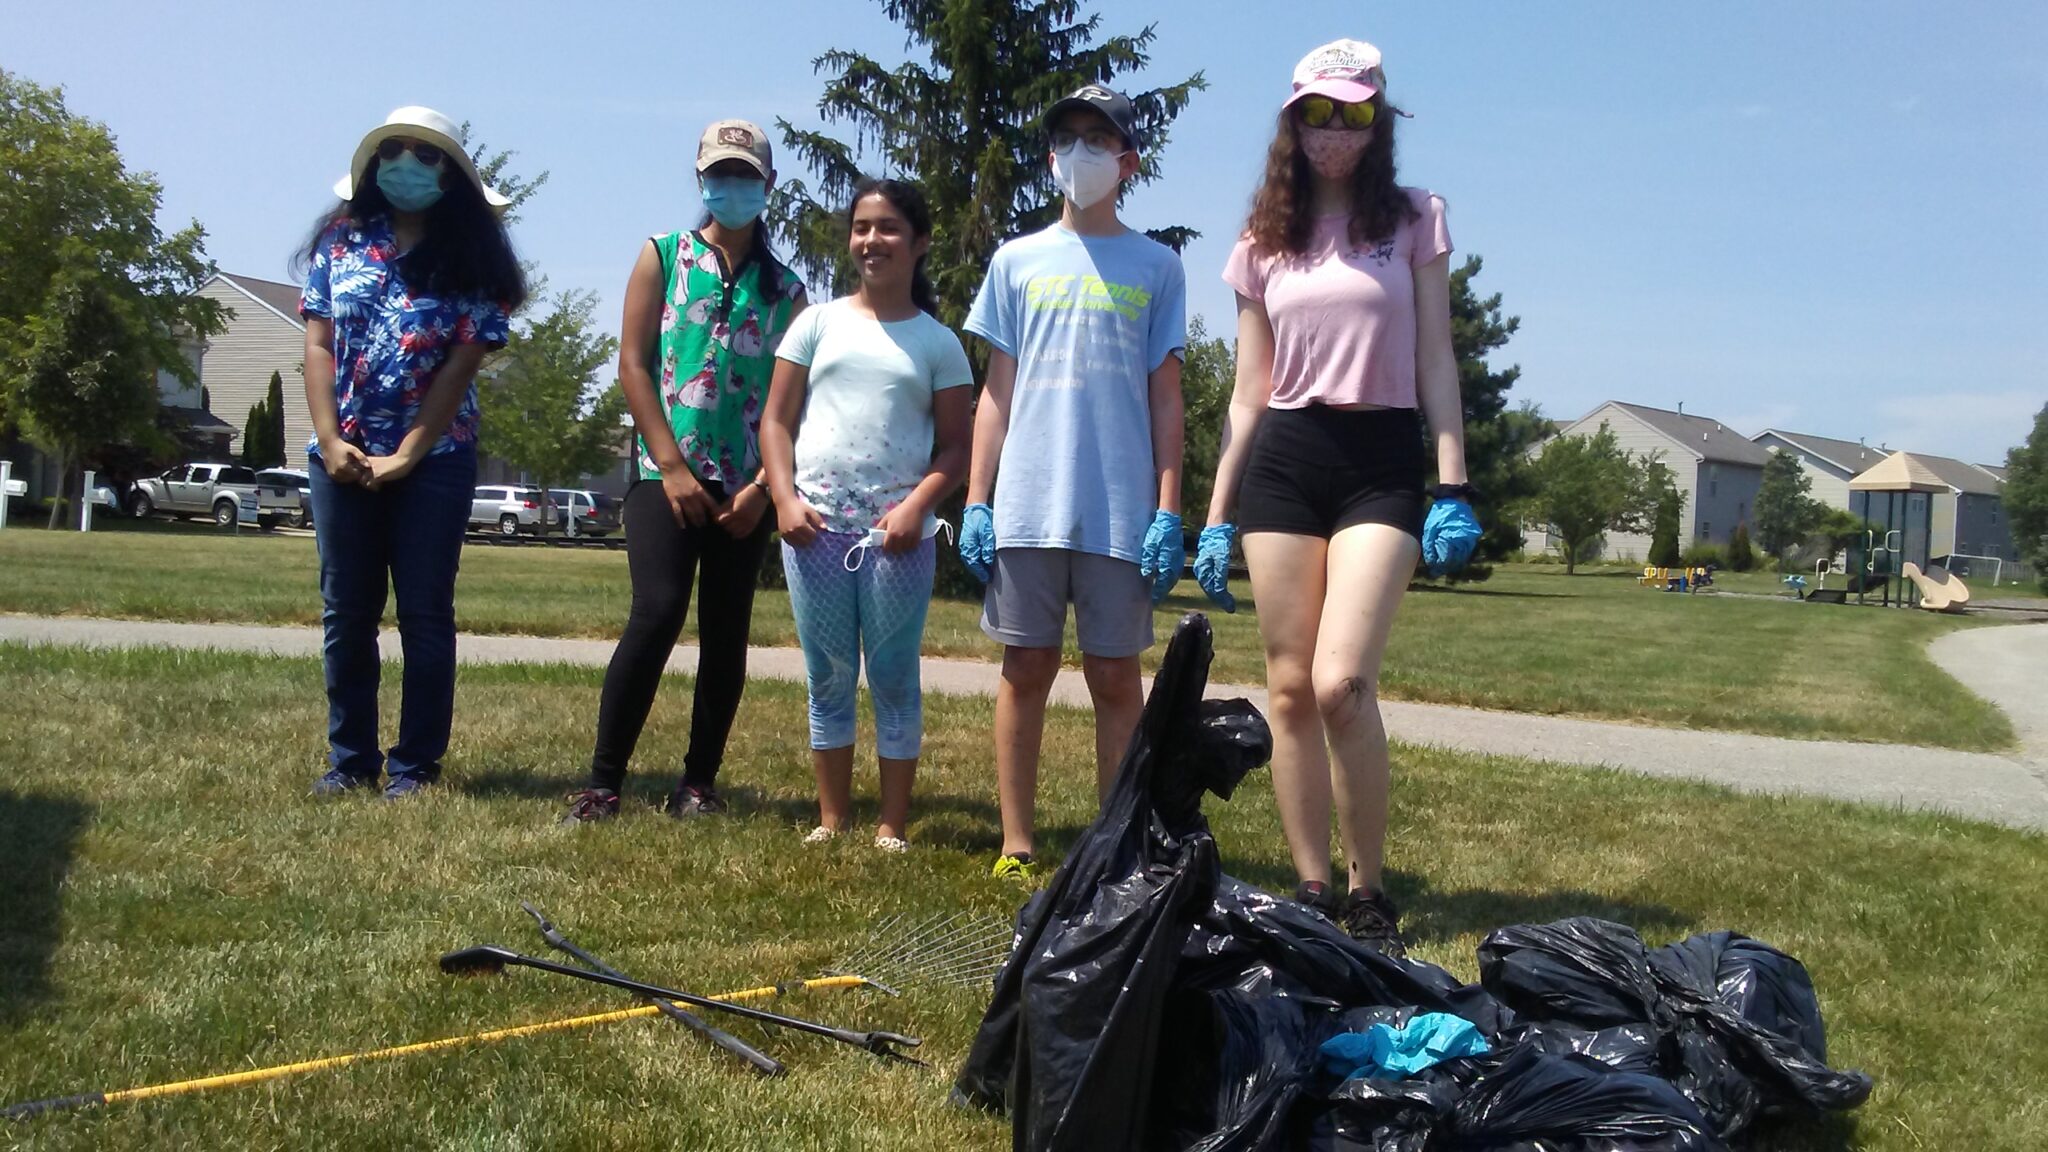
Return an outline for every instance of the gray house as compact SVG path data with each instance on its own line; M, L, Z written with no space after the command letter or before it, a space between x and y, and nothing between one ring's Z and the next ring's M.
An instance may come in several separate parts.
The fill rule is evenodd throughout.
M1692 541L1725 544L1739 523L1748 523L1767 457L1765 450L1715 419L1610 400L1558 431L1558 435L1595 435L1603 422L1611 428L1620 446L1634 454L1656 457L1671 470L1683 501L1680 529L1681 545ZM1608 533L1602 555L1606 559L1641 559L1648 556L1651 540L1648 534Z
M1932 530L1928 554L1936 559L1954 555L2019 560L2002 504L2003 470L1914 451L1908 454L1947 487L1947 491L1930 493ZM1847 481L1891 455L1888 449L1872 449L1863 444L1770 428L1756 437L1756 443L1767 449L1795 453L1812 483L1814 497L1829 505L1865 515L1861 493L1851 494Z

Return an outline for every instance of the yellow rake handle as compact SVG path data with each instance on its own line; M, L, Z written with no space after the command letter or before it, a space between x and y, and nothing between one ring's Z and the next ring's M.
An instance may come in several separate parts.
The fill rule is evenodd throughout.
M0 1109L0 1118L23 1120L47 1112L190 1093L275 1079L300 1073L343 1067L352 1064L579 1028L657 1014L661 1009L650 1004L637 1007L543 1022L294 1063L102 1093L92 1093L17 1104ZM869 984L860 976L830 976L741 990L709 997L718 1001L739 1002L767 999L798 991L853 988Z

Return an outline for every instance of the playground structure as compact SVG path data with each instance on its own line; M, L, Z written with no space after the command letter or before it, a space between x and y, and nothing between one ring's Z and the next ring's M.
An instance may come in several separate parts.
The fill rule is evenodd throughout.
M1959 611L1969 601L1969 591L1962 581L1942 568L1930 565L1933 495L1947 490L1947 485L1919 460L1904 452L1896 452L1849 481L1851 509L1873 527L1847 549L1845 587L1840 590L1826 589L1825 579L1832 566L1826 559L1816 564L1815 587L1802 598L1822 603L1846 603L1853 593L1858 604L1868 604L1874 592L1880 605Z

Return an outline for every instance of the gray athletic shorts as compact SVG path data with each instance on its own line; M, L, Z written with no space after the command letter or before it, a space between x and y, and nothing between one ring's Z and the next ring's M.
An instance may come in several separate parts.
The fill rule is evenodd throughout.
M1155 643L1149 587L1136 563L1111 557L1055 548L1010 548L998 550L984 601L981 629L991 638L1005 645L1032 648L1060 648L1063 644L1067 604L1074 606L1078 644L1084 654L1110 659L1137 655Z

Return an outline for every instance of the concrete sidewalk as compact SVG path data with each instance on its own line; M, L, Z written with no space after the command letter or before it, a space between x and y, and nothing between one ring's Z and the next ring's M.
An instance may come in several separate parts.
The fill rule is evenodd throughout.
M2048 831L2048 627L2024 625L1953 632L1936 643L1931 655L1961 681L2006 710L2025 744L2024 752L2008 756L1903 746L1781 739L1747 734L1673 729L1392 701L1383 704L1389 734L1401 742L1712 782L1747 792L1805 794L1915 809L1940 810L2019 828ZM321 638L317 629L0 615L0 641L114 648L155 646L220 649L317 658ZM463 635L458 652L465 663L554 663L602 668L611 657L614 641ZM992 695L999 673L991 663L927 657L923 681L929 692ZM753 676L799 681L805 676L799 650L757 647L749 658ZM1089 699L1079 672L1062 672L1053 692L1057 703L1086 707ZM1264 709L1265 693L1258 687L1211 684L1211 696L1246 696ZM698 652L679 646L668 664L671 672L693 672ZM398 659L397 636L388 630L382 638L386 660Z

